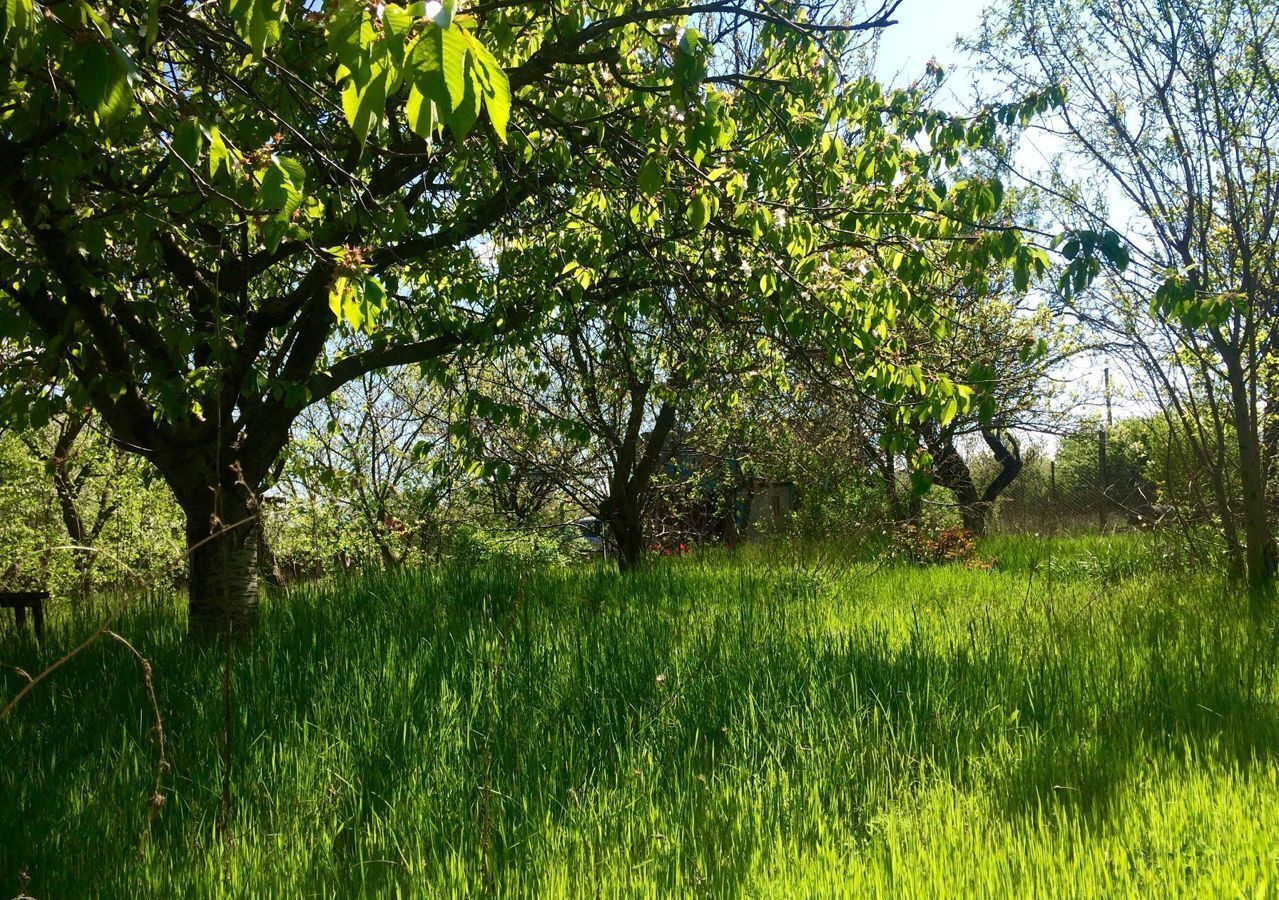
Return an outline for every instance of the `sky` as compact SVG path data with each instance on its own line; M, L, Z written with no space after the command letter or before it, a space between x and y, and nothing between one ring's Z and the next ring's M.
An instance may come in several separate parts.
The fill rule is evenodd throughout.
M954 88L961 89L969 80L966 72L952 70L952 66L962 63L962 55L953 48L957 36L974 34L979 24L981 13L989 0L904 0L894 16L899 23L884 30L880 37L880 49L876 72L881 80L900 83L907 83L922 75L928 59L935 58L951 72L951 82Z

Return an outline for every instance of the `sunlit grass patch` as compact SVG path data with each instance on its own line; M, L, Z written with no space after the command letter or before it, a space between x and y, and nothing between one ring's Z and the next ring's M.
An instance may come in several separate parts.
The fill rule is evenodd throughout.
M746 553L677 560L625 578L598 570L438 569L386 574L299 589L269 602L257 641L234 652L233 803L226 836L218 831L223 713L220 652L186 643L179 609L141 609L123 627L153 662L174 768L164 779L168 802L149 827L147 802L155 758L144 690L121 648L102 644L68 666L0 726L0 890L50 897L94 892L100 896L351 896L356 894L561 896L1070 895L1266 894L1279 843L1279 735L1273 623L1257 619L1222 580L1165 572L1141 549L1060 543L1053 556L1090 552L1125 561L1103 577L1082 568L1045 578L1028 564L983 569ZM84 624L65 623L53 632L49 655L72 644ZM1004 540L981 552L1029 560L1037 550ZM34 669L35 650L7 644L4 658Z

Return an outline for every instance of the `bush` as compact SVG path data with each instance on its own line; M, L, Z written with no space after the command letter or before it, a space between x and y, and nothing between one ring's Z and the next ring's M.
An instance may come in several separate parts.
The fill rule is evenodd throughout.
M905 523L894 528L890 552L893 556L921 564L936 564L973 560L976 547L975 537L961 526L940 527Z
M469 565L481 565L502 562L538 567L563 567L579 561L592 552L589 544L568 528L536 531L492 529L477 525L460 525L452 530L445 555Z

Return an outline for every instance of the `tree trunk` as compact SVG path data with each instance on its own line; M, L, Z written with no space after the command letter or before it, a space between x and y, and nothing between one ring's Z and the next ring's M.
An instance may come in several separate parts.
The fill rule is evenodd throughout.
M926 442L934 458L934 472L937 483L951 491L964 528L977 537L986 535L991 513L998 498L1020 473L1023 464L1017 442L1009 436L1003 437L992 428L982 427L981 432L984 440L1001 467L999 472L983 491L979 492L968 465L956 448L952 436L944 435Z
M982 427L981 432L984 440L1001 467L999 472L982 493L979 509L982 519L981 530L975 533L984 535L996 501L1003 492L1019 475L1023 467L1019 444L1011 435L1003 435L989 427Z
M986 515L989 505L982 502L972 478L970 469L949 438L933 444L934 467L936 482L952 492L964 529L978 536L984 535L986 526Z
M617 550L619 571L629 571L639 566L643 559L645 547L643 518L654 474L664 458L668 438L676 422L676 407L673 401L663 401L640 453L640 430L643 422L644 402L648 393L648 385L637 385L631 387L631 414L620 450L614 459L609 481L608 495L600 507L599 517L609 524Z
M223 489L216 509L211 502L185 504L189 581L189 633L192 638L237 637L250 631L257 618L259 587L258 553L259 547L258 522L254 505L238 491Z
M1265 365L1265 375L1263 382L1266 386L1261 431L1261 463L1267 490L1267 504L1271 511L1279 513L1279 365L1267 358Z
M612 521L612 528L617 547L618 571L627 572L636 570L643 562L645 549L644 543L643 524L638 515L615 515Z
M1238 355L1224 353L1227 378L1231 391L1231 402L1239 453L1239 471L1242 490L1242 513L1245 541L1245 558L1248 582L1254 587L1265 587L1273 583L1278 562L1269 513L1269 509L1256 414Z

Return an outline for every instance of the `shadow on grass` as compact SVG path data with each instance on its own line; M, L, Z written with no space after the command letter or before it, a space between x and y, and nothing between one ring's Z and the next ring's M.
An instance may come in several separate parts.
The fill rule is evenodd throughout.
M235 757L233 830L246 845L279 834L296 856L258 860L295 879L291 887L368 892L414 887L400 853L438 873L460 858L473 889L534 884L553 834L573 831L594 852L648 865L657 884L699 884L710 893L732 894L743 885L759 849L779 835L816 847L832 821L854 838L870 839L874 815L928 778L988 791L1009 818L1029 817L1051 802L1092 823L1106 817L1116 793L1154 752L1174 756L1186 748L1244 767L1269 760L1279 746L1279 719L1274 710L1274 629L1203 601L1181 606L1153 601L1032 640L1051 624L1017 622L1021 598L1011 598L1009 615L965 631L939 617L923 620L903 644L871 628L835 634L823 629L814 593L768 575L673 567L622 579L602 573L552 574L502 570L479 574L456 570L396 574L305 589L268 605L259 640L235 651ZM0 891L16 892L27 869L36 896L62 896L93 883L104 896L127 890L147 864L154 886L217 888L217 866L207 866L221 782L221 652L184 641L177 608L152 608L131 614L126 631L153 663L174 769L165 781L173 799L152 826L146 863L137 857L154 754L141 681L123 649L104 642L65 667L1 728ZM34 669L34 649L13 651L12 662ZM50 653L72 645L73 633L54 633Z

